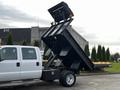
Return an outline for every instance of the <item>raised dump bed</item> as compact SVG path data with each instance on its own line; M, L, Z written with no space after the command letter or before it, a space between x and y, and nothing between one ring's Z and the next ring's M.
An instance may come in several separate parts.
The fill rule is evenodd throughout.
M64 65L65 66L72 69L76 70L85 69L89 70L93 70L94 65L93 64L90 59L89 59L81 48L79 44L77 43L76 39L72 37L71 33L70 33L68 28L67 28L71 21L71 20L55 25L51 26L47 32L42 36L42 39L47 46L53 51L54 55L56 55L58 59L59 58L61 61L62 59L62 62Z
M83 70L84 69L88 70L92 70L94 69L94 65L81 48L81 47L77 41L77 39L76 38L72 36L71 32L69 30L69 26L73 19L71 18L73 14L69 8L66 9L66 7L69 7L63 2L58 5L49 9L49 11L55 20L56 24L52 25L48 30L42 37L42 39L47 46L51 49L56 57L54 58L57 58L61 60L63 64L66 68L71 69L75 71ZM67 15L69 16L67 17L66 15L67 9L68 11ZM72 14L70 15L68 15L68 14ZM60 18L60 19L57 18L61 17ZM61 14L62 12L62 16Z

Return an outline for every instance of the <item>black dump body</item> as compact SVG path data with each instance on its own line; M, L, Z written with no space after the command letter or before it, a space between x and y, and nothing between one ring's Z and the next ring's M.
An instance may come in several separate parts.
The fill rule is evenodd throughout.
M42 36L42 39L46 45L50 48L57 57L58 58L61 60L62 60L62 62L64 65L65 66L74 70L79 70L84 68L85 69L89 70L93 70L93 64L90 59L89 59L81 48L79 44L77 42L72 36L67 27L68 27L68 26L71 21L66 21L66 22L51 26L47 32Z
M88 70L93 70L94 65L81 48L79 44L77 43L76 39L72 37L71 33L69 32L69 28L68 28L70 23L71 23L73 19L70 18L64 21L51 26L48 30L42 37L43 42L53 51L54 55L56 55L56 57L62 61L63 65L67 68L75 71L79 71L83 69Z

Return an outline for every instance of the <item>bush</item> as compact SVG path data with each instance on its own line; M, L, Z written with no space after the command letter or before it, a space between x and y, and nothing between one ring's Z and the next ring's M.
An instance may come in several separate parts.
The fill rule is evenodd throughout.
M40 45L39 41L37 40L34 41L34 46L35 46L39 47Z
M13 40L12 33L8 33L7 38L7 45L13 45Z

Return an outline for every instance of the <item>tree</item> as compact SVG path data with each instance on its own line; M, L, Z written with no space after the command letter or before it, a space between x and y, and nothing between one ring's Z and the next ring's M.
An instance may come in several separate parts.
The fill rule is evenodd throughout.
M34 46L35 46L39 47L40 44L38 40L35 40L34 42Z
M27 45L27 41L25 39L22 43L22 45Z
M110 53L109 48L107 48L106 53L106 60L109 61L110 61L110 55L111 57Z
M118 62L117 61L117 60L120 56L120 54L119 53L116 53L113 55L114 61Z
M7 36L7 45L13 45L13 40L12 33L9 32Z
M101 53L101 60L104 61L105 61L106 57L105 48L103 45Z
M91 58L93 61L96 61L96 48L94 46L92 49Z
M89 47L88 43L85 47L84 51L89 58L90 55Z
M113 63L114 59L114 57L113 53L110 57L110 59Z
M101 58L102 54L101 56L102 51L101 53L102 49L101 51L101 45L98 45L97 54L97 60L100 60L98 61L102 60L102 56Z

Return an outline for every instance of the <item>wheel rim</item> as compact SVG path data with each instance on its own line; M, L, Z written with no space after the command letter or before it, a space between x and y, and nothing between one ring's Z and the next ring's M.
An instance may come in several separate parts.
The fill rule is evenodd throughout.
M68 85L72 85L74 83L74 79L75 80L73 75L71 74L69 74L68 76L67 74L66 81Z

